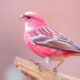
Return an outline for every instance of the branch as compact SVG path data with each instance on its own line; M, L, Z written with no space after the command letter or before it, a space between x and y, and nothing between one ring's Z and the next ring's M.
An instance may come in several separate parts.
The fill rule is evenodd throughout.
M65 75L57 72L54 72L42 66L41 67L38 65L30 61L17 57L16 56L15 63L16 67L18 67L22 73L26 74L25 75L29 77L33 80L80 80L80 79L79 79ZM39 69L39 67L40 67L40 68Z

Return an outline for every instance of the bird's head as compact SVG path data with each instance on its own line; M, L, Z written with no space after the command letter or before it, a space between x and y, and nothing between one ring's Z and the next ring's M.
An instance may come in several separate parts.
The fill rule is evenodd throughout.
M38 14L35 12L26 12L22 14L21 13L20 18L22 18L24 20L25 24L25 29L27 27L26 31L28 28L37 28L43 26L47 25L46 24L46 23L42 17Z

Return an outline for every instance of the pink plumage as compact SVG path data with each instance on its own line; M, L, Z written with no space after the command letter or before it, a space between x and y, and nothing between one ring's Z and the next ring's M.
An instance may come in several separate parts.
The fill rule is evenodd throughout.
M26 12L19 17L22 17L24 19L25 27L24 38L25 42L29 48L33 51L38 55L49 59L51 60L58 61L62 61L60 62L64 61L64 59L70 56L76 56L80 55L80 48L70 39L59 32L55 30L50 27L49 26L42 17L38 14L34 12ZM60 64L56 67L57 68Z

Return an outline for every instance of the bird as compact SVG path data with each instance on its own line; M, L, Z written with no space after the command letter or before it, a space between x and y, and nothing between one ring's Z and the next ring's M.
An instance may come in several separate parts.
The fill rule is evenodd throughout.
M54 69L54 70L58 70L56 69L63 63L65 59L71 56L80 56L80 47L76 44L75 43L75 42L71 40L71 39L64 35L60 32L56 30L52 27L50 27L47 23L43 18L44 17L41 17L38 13L29 11L30 12L25 12L19 16L20 18L24 20L24 27L25 25L24 30L24 40L26 45L35 53L39 56L40 56L44 58L45 58L45 62L48 63L50 63L52 61L58 61L59 63Z

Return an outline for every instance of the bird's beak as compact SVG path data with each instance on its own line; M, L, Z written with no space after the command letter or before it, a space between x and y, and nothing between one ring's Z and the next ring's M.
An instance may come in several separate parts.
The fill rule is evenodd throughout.
M19 17L19 19L23 18L22 19L25 17L21 14Z

